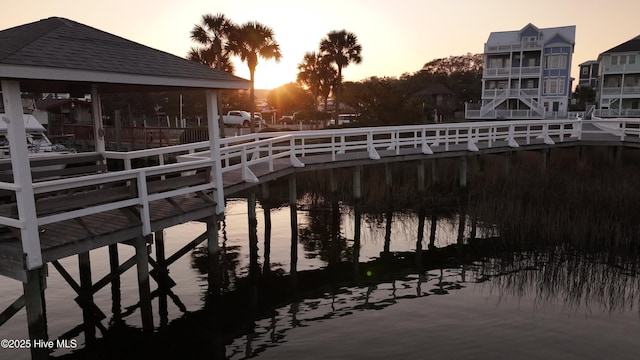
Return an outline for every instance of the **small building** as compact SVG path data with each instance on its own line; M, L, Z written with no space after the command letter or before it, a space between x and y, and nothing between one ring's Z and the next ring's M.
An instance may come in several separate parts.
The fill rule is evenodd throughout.
M613 117L640 117L640 35L632 39L610 49L598 55L599 73L599 78L596 97L598 105L595 114L596 116Z
M91 103L85 100L73 98L59 98L51 94L43 99L35 101L35 107L33 114L44 126L46 124L51 134L52 127L59 127L66 124L92 124Z
M599 69L598 61L594 60L590 60L579 64L580 73L579 71L579 77L578 86L586 86L595 89L596 87L598 75L598 67Z
M438 122L445 122L453 120L456 106L456 96L451 90L444 85L436 83L433 83L418 91L414 96L417 100L421 102L423 114L427 117L427 120Z
M532 24L528 24L520 30L512 31L492 32L484 46L484 65L482 84L482 102L475 107L467 104L465 114L467 119L540 119L558 117L566 117L572 85L570 73L575 41L576 26L569 26L540 29Z

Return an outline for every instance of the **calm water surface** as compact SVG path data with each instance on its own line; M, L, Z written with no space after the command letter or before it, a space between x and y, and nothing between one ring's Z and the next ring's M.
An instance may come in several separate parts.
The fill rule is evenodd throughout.
M341 274L352 271L354 227L353 210L342 206L340 218L340 239L345 245L339 252L347 266L330 265L318 239L308 232L318 228L318 214L308 209L298 212L299 230L297 292L292 296L278 297L283 281L289 281L291 237L288 208L273 209L269 269L281 281L272 287L247 285L250 265L246 201L234 200L229 203L220 236L228 282L221 299L231 299L204 306L208 287L207 274L198 265L203 249L183 257L170 267L170 275L176 283L169 298L165 316L160 316L158 298L153 303L157 330L154 338L130 342L104 340L140 333L141 321L136 305L138 294L135 270L130 270L121 277L121 321L114 319L112 294L109 285L95 295L95 303L108 317L102 322L108 330L108 337L97 330L99 351L84 353L85 339L80 330L74 338L80 343L77 351L57 349L52 356L62 358L153 358L218 358L241 359L256 357L261 359L420 359L436 357L442 359L636 359L640 353L639 283L635 272L611 269L600 262L565 258L558 262L543 253L516 256L508 260L479 260L466 265L448 259L448 252L422 269L411 268L400 271L386 272L384 258L408 258L417 249L418 219L414 214L395 213L390 229L390 242L384 243L389 230L384 216L370 216L363 219L358 268L369 276L343 281ZM82 312L73 300L76 295L53 267L49 267L48 287L46 293L49 336L54 339L82 324ZM205 231L203 223L189 223L165 231L167 257ZM457 219L437 221L435 247L443 248L458 241ZM0 329L0 339L28 339L25 315L23 310ZM0 307L5 308L22 293L21 283L2 278L0 282ZM108 272L108 253L104 249L90 252L94 282ZM265 264L263 213L258 209L259 264ZM29 359L29 351L0 349L0 359ZM61 262L77 280L77 259L69 258ZM427 218L421 247L427 250L432 226ZM133 248L119 246L121 262L134 255ZM263 298L274 300L262 307Z

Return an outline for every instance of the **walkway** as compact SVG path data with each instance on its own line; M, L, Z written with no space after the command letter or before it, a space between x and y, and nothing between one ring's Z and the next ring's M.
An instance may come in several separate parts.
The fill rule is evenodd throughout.
M210 161L209 142L204 142L127 152L105 152L106 161L123 163L124 170L42 180L34 184L41 251L44 263L104 246L127 241L181 223L203 219L224 211L224 196L300 171L445 157L458 157L472 154L495 153L581 145L640 146L640 119L593 120L589 121L571 119L544 121L481 122L369 128L358 128L251 134L221 140L219 167ZM16 203L9 198L0 208L0 274L25 282L26 278L22 247L17 230L25 225L18 219ZM11 192L20 188L12 182L0 182L0 189ZM216 185L216 170L222 172L223 188Z

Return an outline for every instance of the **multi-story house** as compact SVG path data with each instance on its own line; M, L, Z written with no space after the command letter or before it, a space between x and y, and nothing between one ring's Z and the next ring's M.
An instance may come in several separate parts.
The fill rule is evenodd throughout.
M596 87L598 75L598 68L599 68L597 60L590 60L579 64L580 71L579 76L578 86L586 86L595 89Z
M572 85L570 74L572 57L575 43L575 26L570 26L541 29L529 24L517 31L492 32L484 46L484 66L482 84L482 104L467 104L466 117L470 119L539 119L557 117L566 117Z
M600 54L598 58L599 68L599 78L597 92L597 99L598 107L595 112L595 116L614 117L640 117L640 35L632 39L606 51Z

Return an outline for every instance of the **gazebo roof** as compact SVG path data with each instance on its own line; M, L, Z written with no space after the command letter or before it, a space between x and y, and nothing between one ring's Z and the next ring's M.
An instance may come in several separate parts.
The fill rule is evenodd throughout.
M186 59L148 47L74 21L57 17L42 20L0 31L0 78L20 79L23 91L36 91L51 87L64 87L56 90L61 92L70 87L78 91L82 84L100 84L101 91L119 89L123 85L128 87L138 85L144 86L190 88L244 89L250 87L250 82L225 72L213 69Z

